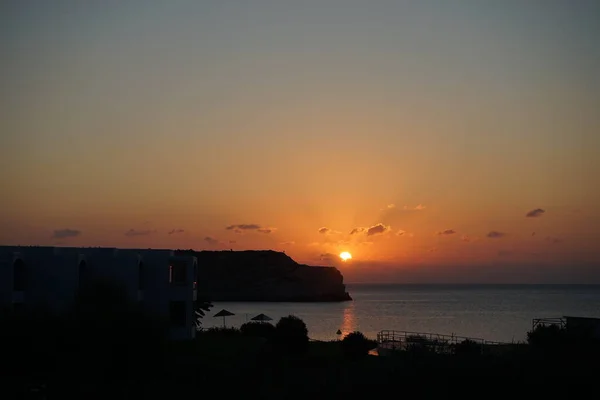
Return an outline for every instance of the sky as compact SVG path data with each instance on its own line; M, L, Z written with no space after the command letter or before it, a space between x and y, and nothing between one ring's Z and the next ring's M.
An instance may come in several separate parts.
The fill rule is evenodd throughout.
M3 1L0 6L0 244L9 245L105 246L134 248L269 249L284 251L300 263L338 266L349 282L600 282L600 73L600 3L596 1L446 1L334 0L94 1ZM351 252L353 259L343 263L338 256L341 251Z

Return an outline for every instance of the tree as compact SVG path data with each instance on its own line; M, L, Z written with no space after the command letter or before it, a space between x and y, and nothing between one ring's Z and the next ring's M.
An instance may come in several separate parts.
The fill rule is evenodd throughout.
M214 306L210 300L206 299L198 298L195 303L194 311L195 313L196 319L195 321L197 330L202 330L202 320L204 316L208 313L213 306Z
M290 314L289 316L280 318L275 328L275 340L278 347L282 350L291 354L299 354L303 353L307 350L309 341L308 334L308 330L303 320Z
M375 341L368 339L362 332L356 331L351 333L344 337L341 344L344 355L349 358L356 359L361 358L367 356L369 351L376 348L377 344Z

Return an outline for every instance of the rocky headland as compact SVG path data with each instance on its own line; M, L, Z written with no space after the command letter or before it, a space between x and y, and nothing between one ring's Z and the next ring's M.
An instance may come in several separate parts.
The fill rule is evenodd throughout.
M297 263L285 253L267 250L263 251L197 251L188 250L179 252L194 255L198 258L198 295L214 301L255 301L278 302L336 302L352 300L346 289L341 272L335 267L310 266Z

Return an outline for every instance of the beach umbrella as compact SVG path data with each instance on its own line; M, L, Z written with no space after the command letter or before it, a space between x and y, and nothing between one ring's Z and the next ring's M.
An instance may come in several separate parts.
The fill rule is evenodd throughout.
M262 313L250 319L253 321L258 321L263 322L272 321L272 318Z
M213 316L215 317L223 317L223 325L224 329L226 327L225 320L226 317L235 315L235 314L227 310L223 309Z

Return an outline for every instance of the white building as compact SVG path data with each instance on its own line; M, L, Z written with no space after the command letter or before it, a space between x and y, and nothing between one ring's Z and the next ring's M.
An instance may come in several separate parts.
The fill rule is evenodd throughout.
M196 331L194 305L196 298L197 258L192 256L176 256L172 250L98 248L34 247L0 246L0 307L10 307L17 308L23 305L32 306L42 305L56 312L65 311L71 306L80 287L86 282L99 278L112 280L125 290L130 301L139 301L143 310L170 321L170 334L172 339L192 339Z

